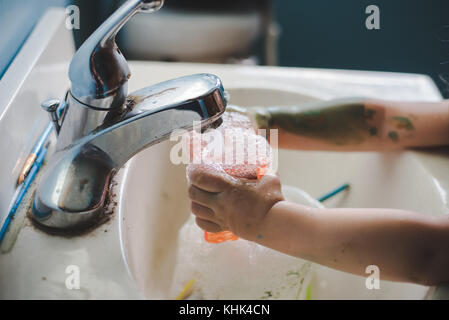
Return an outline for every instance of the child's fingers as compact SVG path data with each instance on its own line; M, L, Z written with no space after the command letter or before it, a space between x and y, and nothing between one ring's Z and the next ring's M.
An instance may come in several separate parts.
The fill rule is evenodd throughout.
M207 207L213 207L214 204L216 200L216 193L212 193L201 189L192 184L191 184L188 189L188 193L189 197L192 201Z
M188 168L188 176L190 183L196 186L201 189L205 190L209 192L220 192L226 189L230 182L225 172L219 170L215 167L210 165L199 165L191 164Z
M194 202L192 202L191 205L191 212L196 215L195 216L204 220L215 222L214 220L216 219L215 215L213 210L198 203Z
M208 232L216 233L224 230L217 224L200 218L196 217L196 224L202 229Z

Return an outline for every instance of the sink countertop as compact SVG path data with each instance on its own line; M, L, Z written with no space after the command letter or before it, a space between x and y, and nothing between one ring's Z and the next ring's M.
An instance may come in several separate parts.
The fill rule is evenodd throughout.
M33 228L24 216L26 203L22 207L8 234L8 240L3 243L2 250L7 250L11 243L11 250L0 255L0 299L132 299L141 298L126 268L120 248L119 218L116 213L109 222L87 235L70 239L47 235ZM441 100L441 96L433 82L427 76L386 73L288 68L171 63L148 62L130 62L132 74L129 84L130 92L157 82L188 74L206 72L215 74L222 78L225 88L273 88L296 92L325 99L354 95L390 99L433 101ZM449 191L449 158L444 155L436 155L429 152L415 153L434 177L441 190L441 196L446 198ZM81 290L67 290L65 283L68 276L65 269L71 265L79 266ZM435 297L442 297L447 289L439 286L434 293ZM127 170L123 170L117 175L118 183ZM119 196L123 193L118 184L116 192Z

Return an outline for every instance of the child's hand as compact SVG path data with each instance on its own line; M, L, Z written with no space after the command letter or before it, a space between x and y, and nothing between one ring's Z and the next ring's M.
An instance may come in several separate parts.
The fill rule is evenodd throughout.
M258 180L237 179L204 165L190 165L188 170L189 190L188 188L189 196L192 201L191 206L191 211L196 217L196 222L199 227L210 232L217 232L225 230L232 231L235 235L248 240L255 240L257 236L257 231L268 212L275 203L284 200L281 190L281 184L279 178L271 175L267 175Z

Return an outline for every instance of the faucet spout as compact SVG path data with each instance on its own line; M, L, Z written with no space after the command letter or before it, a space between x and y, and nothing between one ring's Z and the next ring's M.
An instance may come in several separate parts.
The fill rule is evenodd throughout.
M79 106L77 100L69 93L68 110L58 140L55 153L48 165L38 188L33 205L33 217L39 224L55 229L81 228L91 225L104 209L111 177L115 171L122 167L130 158L143 149L167 139L175 129L191 129L195 122L200 122L202 127L207 127L219 122L227 104L225 92L219 78L210 74L198 74L167 81L142 89L130 94L122 108L109 111L97 111Z

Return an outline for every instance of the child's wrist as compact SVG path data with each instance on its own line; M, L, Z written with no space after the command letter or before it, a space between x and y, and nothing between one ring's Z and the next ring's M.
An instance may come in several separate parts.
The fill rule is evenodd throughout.
M267 231L272 232L269 220L273 220L269 216L275 215L279 207L282 206L282 203L287 202L283 199L274 203L268 210L262 219L256 223L251 224L247 224L248 227L244 233L240 237L249 241L260 242L267 233Z

